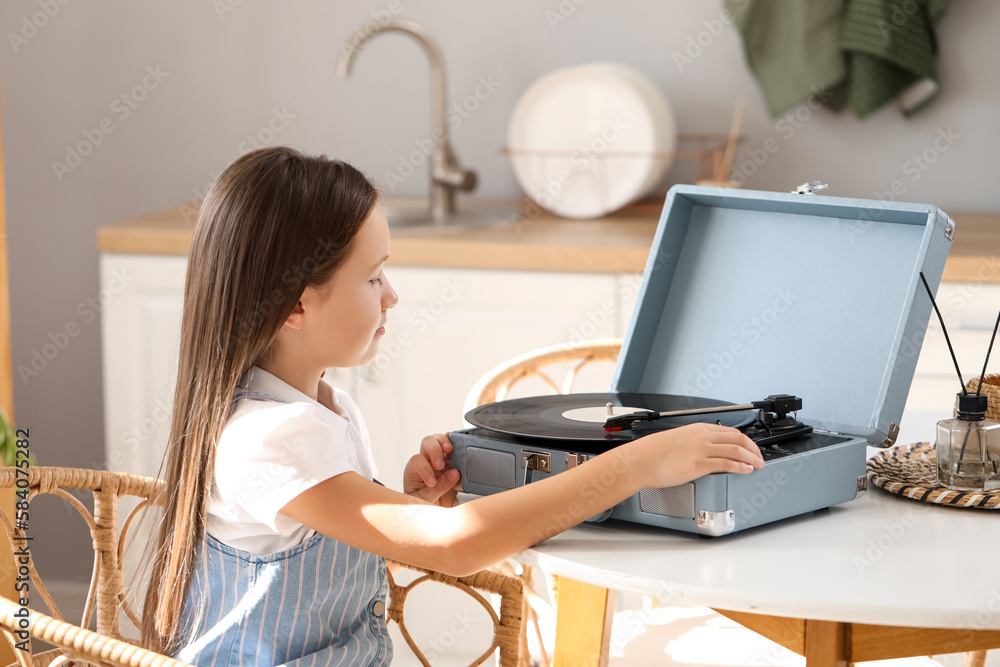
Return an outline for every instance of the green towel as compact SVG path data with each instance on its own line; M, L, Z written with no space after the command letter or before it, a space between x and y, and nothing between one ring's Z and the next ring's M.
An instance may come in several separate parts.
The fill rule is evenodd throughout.
M948 0L848 0L841 43L849 59L848 103L858 117L864 117L900 94L904 113L909 115L927 104L937 93L936 43L934 25L947 9Z
M726 8L743 37L746 60L760 85L771 115L776 116L814 97L836 111L848 104L857 116L863 118L897 96L907 116L922 107L937 94L936 43L933 27L947 9L947 0L751 0L725 0Z

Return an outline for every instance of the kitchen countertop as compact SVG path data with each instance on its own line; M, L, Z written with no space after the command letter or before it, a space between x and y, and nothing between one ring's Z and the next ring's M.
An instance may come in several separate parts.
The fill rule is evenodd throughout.
M566 219L545 213L518 221L504 220L488 226L452 230L444 229L393 227L390 266L408 266L611 273L642 273L663 203L658 200L640 203L605 217L591 220ZM171 255L187 255L198 208L189 204L158 213L99 228L97 236L98 250L103 253ZM957 224L956 236L944 270L943 281L1000 283L1000 213L951 212L951 216Z

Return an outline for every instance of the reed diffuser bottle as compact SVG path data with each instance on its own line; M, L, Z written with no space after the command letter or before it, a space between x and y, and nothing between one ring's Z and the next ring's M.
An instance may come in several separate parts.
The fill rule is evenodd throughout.
M988 362L1000 323L999 313L987 351L978 385L975 392L971 392L966 388L944 321L922 271L920 276L939 321L963 391L956 395L955 418L938 421L936 432L937 481L939 485L961 491L984 491L1000 488L1000 422L986 418L989 405L988 395L981 392Z
M943 420L937 423L936 453L938 484L951 489L969 491L980 491L1000 488L1000 422L986 418L988 395L981 393L958 393L956 401L956 418Z

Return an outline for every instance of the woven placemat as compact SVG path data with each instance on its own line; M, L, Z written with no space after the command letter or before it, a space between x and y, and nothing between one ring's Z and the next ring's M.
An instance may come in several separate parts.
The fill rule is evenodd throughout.
M955 507L987 509L997 509L1000 505L1000 490L969 492L956 491L937 484L936 453L933 443L923 442L914 444L897 446L879 453L871 458L867 464L873 483L884 490L913 500Z

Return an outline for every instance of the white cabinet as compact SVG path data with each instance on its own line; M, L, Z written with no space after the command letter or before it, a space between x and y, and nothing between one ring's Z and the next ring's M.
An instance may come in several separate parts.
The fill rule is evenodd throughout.
M102 254L100 268L102 287L109 287L115 280L125 286L101 309L106 462L110 470L153 476L157 473L169 434L171 410L176 372L186 258L173 256Z
M364 368L334 370L327 378L352 394L366 418L382 483L400 489L402 469L424 435L463 427L465 395L480 376L508 359L540 347L579 340L623 336L641 279L634 275L389 267L387 275L400 296L400 302L389 314L386 334L375 362ZM186 258L105 254L101 260L102 282L109 282L116 273L132 276L125 290L103 310L106 450L109 467L138 474L155 475L170 431L169 417L175 379Z

